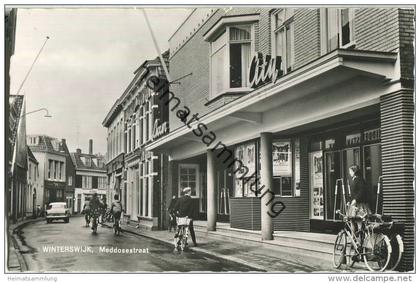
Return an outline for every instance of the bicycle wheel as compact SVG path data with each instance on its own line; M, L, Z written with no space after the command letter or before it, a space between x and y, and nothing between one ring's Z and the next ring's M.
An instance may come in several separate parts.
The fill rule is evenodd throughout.
M181 251L184 251L186 244L185 231L185 227L182 227L181 234Z
M393 270L397 267L401 260L403 251L404 251L404 247L403 243L402 238L399 234L396 234L392 236L390 241L392 249L391 257L388 265L387 268L388 269L392 271Z
M334 268L340 268L342 264L346 264L346 259L347 239L347 235L343 229L342 231L340 231L336 238L334 246L333 257L333 264Z
M365 240L363 247L363 254L364 261L367 267L371 271L384 271L388 264L390 260L392 249L389 238L385 235L381 233L373 233L369 235L366 235Z

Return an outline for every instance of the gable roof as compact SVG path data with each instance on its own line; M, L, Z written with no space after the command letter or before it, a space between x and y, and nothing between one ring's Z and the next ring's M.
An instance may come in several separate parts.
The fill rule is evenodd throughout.
M58 154L66 154L66 150L65 146L59 139L55 138L45 135L27 135L27 137L37 137L37 143L35 144L29 144L29 148L34 152L46 152Z
M34 155L33 154L29 146L27 146L28 157L30 161L34 162L34 163L38 164L38 162Z
M104 157L103 156L78 152L71 152L70 155L73 163L75 167L75 170L91 170L95 171L106 172L105 163Z

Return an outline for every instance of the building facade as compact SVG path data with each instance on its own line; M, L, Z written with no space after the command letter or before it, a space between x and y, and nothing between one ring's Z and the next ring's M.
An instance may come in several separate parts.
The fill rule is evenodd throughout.
M52 202L66 202L66 192L70 191L73 186L68 184L74 173L69 173L69 169L73 167L69 162L70 153L67 146L65 139L58 139L44 135L27 135L27 143L31 151L38 162L38 166L39 176L42 181L41 187L37 191L36 199L38 204L44 212L47 205Z
M369 190L369 202L373 211L390 215L405 228L402 232L406 248L401 266L405 269L413 269L414 245L414 174L413 115L414 9L405 7L289 8L205 8L195 9L170 39L170 74L172 78L183 78L170 86L170 91L162 96L169 105L169 133L147 145L145 150L168 154L169 160L166 177L167 188L166 195L179 195L183 187L189 186L196 201L197 218L207 220L209 230L216 230L216 221L229 221L232 228L260 230L263 240L273 239L273 231L293 231L335 233L341 226L334 210L343 208L349 197L349 183L348 166L355 164L359 165Z
M107 148L106 159L107 161L106 166L109 188L107 194L108 205L111 205L115 195L117 195L121 198L125 184L125 180L124 176L125 172L124 167L125 145L124 126L125 128L123 111L118 99L114 104L102 124L107 128Z
M10 134L6 142L6 151L11 155L8 155L8 169L7 173L8 187L5 195L8 218L14 223L19 220L23 220L25 216L25 212L27 189L27 181L28 155L26 141L26 114L25 99L23 95L9 95L9 103L8 130Z
M89 153L82 153L81 149L78 149L70 154L75 170L74 213L81 213L85 204L89 202L93 194L97 193L99 199L103 200L106 204L106 197L108 189L108 181L105 164L105 157L99 154L93 154L93 140L89 139Z
M157 77L162 80L166 80L162 66L158 58L151 60L146 60L134 73L134 78L122 95L116 102L102 124L108 128L108 154L110 158L108 165L108 175L112 186L116 188L114 192L119 189L123 205L126 211L125 216L129 221L137 222L140 226L150 230L162 227L162 218L165 214L162 210L162 182L161 167L165 157L143 149L155 139L169 131L167 106L157 99L157 93L146 84L150 77ZM161 55L167 60L169 51ZM124 174L122 170L122 163L124 167ZM124 179L124 185L120 182Z
M27 185L25 212L26 217L36 217L39 210L41 206L39 204L39 209L37 210L37 193L40 188L42 184L42 180L39 175L38 164L39 164L29 147L27 147L28 157Z

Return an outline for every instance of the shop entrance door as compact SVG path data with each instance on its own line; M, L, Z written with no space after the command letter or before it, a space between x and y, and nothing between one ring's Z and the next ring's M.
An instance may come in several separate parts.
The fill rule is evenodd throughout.
M326 192L326 215L328 220L334 220L334 203L336 203L336 209L339 209L344 212L345 203L350 200L350 190L349 183L351 179L349 175L348 169L351 165L355 164L360 166L360 147L356 147L352 148L347 148L343 150L326 152L325 155ZM343 197L343 186L344 184L345 200ZM336 184L337 186L337 197L335 193Z
M364 163L363 170L363 174L366 184L366 188L368 191L368 200L370 208L375 213L376 201L379 196L378 205L378 209L377 213L382 213L382 192L377 197L377 190L379 178L382 174L381 157L381 148L380 144L374 144L370 145L363 146L363 159Z

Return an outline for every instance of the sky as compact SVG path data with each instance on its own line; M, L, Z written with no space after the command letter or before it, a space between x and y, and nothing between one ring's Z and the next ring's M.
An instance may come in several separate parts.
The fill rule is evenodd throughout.
M80 147L84 153L88 151L88 140L93 139L94 152L106 153L106 128L102 127L102 122L117 98L120 97L134 76L133 72L146 60L155 58L158 54L154 46L142 12L129 7L121 8L113 7L97 8L34 8L18 9L15 52L11 60L11 94L16 94L18 89L47 36L50 37L20 93L26 95L26 112L44 108L48 109L51 118L43 117L46 113L42 111L27 115L27 134L45 134L60 139L65 138L71 152ZM168 40L192 10L188 8L161 8L146 10L159 45L161 52L169 48Z

